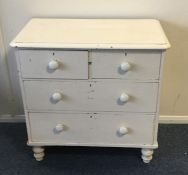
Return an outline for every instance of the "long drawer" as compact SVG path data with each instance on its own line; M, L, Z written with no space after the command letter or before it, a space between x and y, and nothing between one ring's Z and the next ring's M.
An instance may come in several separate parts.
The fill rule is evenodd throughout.
M85 111L117 111L140 112L156 112L157 99L158 91L158 83L149 83L133 82L117 80L86 81L60 81L54 80L42 81L40 80L36 81L24 81L24 88L25 94L26 106L28 110L34 110L43 111L50 110L54 111L58 110Z
M139 114L66 114L44 113L29 113L29 125L30 138L29 142L32 143L39 142L48 145L48 144L67 145L96 145L100 146L107 145L121 146L135 144L153 144L154 125L154 121L155 117L153 115Z
M98 51L91 51L90 56L91 61L92 59L92 78L100 79L101 78L106 78L125 79L146 80L150 80L159 79L159 75L161 58L161 51L145 50L127 50L129 51L123 50L104 50L100 51L96 50Z
M86 51L68 51L48 50L20 50L19 53L19 59L21 71L21 74L23 78L51 78L70 79L88 79L88 52Z

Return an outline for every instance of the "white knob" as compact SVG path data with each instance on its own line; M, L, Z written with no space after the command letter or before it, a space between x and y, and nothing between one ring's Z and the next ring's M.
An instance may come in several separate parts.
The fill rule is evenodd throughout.
M54 92L56 93L53 93L51 97L53 101L57 102L61 100L62 100L62 94L58 92Z
M131 66L128 62L123 62L122 64L121 62L120 69L125 72L129 70L130 70Z
M130 98L128 94L124 93L122 93L119 99L120 99L120 101L124 103L128 101L129 99Z
M129 134L127 133L129 132L127 127L122 126L118 129L118 133L121 135Z
M59 66L59 65L58 61L54 60L51 60L48 64L48 68L52 70L56 70Z
M64 125L62 124L58 124L55 126L55 130L58 132L60 132L64 130Z

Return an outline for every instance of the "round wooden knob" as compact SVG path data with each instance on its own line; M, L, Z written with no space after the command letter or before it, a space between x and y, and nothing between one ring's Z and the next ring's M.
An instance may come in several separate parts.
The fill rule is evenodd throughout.
M51 97L54 102L58 102L58 101L62 100L62 94L58 92L54 92L56 93L53 93Z
M122 93L119 99L120 99L121 102L124 103L128 101L130 97L129 96L128 94L124 93Z
M58 69L59 65L58 61L54 60L51 60L48 64L48 68L52 70L54 70Z
M121 135L129 134L127 133L129 132L127 127L122 126L118 129L118 133Z
M55 126L55 130L58 132L60 132L64 130L64 125L62 124L58 124Z
M130 63L126 62L122 62L124 63L121 63L120 68L122 71L127 72L129 69L130 71L131 66Z

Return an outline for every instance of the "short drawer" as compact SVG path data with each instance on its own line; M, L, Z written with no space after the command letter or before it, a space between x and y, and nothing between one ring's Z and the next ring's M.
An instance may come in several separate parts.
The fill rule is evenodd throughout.
M92 64L92 78L107 78L128 79L149 80L159 79L159 74L161 58L161 51L156 51L138 50L140 51L134 50L130 50L126 51L122 50L116 51L118 50L108 50L104 51L91 51L90 58L91 56Z
M71 79L88 79L88 52L86 51L73 51L41 50L20 50L19 53L19 59L21 71L21 74L23 78L52 78Z
M153 115L139 114L73 114L33 113L29 113L29 122L28 126L30 131L31 139L29 142L38 142L43 143L47 145L53 144L62 145L80 145L115 146L137 145L140 144L153 144L154 125L154 121L155 117Z
M54 111L58 110L85 111L117 111L140 112L156 112L156 108L158 91L158 83L149 83L133 82L118 80L84 81L77 80L69 81L56 81L58 80L41 81L24 81L24 88L26 100L26 105L27 109L32 110L38 110L43 111L50 110Z

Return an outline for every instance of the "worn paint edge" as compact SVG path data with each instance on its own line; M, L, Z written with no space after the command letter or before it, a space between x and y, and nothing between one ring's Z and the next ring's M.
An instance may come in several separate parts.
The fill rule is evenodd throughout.
M174 116L164 115L160 115L159 119L159 123L164 124L188 124L188 116ZM4 115L0 115L0 122L5 122L16 123L25 122L25 116L23 115L14 115L6 114Z

